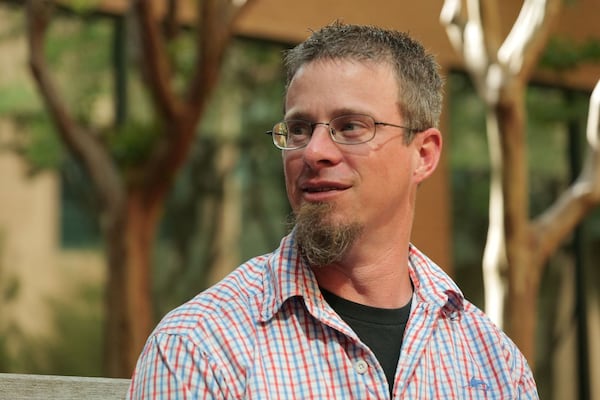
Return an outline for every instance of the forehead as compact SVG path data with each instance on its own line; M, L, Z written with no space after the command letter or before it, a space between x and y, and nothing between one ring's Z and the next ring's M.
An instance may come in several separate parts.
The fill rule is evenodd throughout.
M373 115L371 111L389 107L397 107L398 103L399 89L392 66L388 62L359 61L351 59L320 59L305 64L299 68L291 80L287 90L285 101L285 115L293 115L302 116L306 114L313 116L328 111L339 114L351 112ZM336 115L327 115L331 117Z
M291 77L288 83L288 89L298 78L303 76L306 72L305 71L323 73L328 70L339 70L337 71L352 69L352 67L357 70L361 68L373 71L385 71L390 76L395 76L395 66L388 58L380 58L376 59L351 57L348 57L323 57L312 60L300 65Z

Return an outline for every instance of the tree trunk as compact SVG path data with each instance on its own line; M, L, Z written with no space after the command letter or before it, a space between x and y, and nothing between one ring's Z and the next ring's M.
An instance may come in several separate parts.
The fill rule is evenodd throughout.
M518 17L509 33L501 43L498 25L498 2L475 0L446 0L440 16L453 46L463 55L466 66L472 77L479 95L487 105L488 135L491 163L490 206L489 210L490 222L483 263L486 298L486 311L494 321L508 333L533 365L535 351L534 345L539 279L546 257L539 257L542 253L547 254L545 232L541 229L536 229L529 219L528 172L526 158L525 87L548 38L553 23L556 19L561 5L560 0L525 0ZM467 7L466 14L462 9L466 3Z
M504 320L504 306L508 292L508 264L506 252L504 221L505 214L504 209L503 189L502 185L503 179L503 154L501 150L498 116L493 107L488 106L486 112L488 146L490 155L490 182L488 214L489 216L487 237L485 245L482 263L485 303L485 312L495 324L502 327Z
M199 2L196 65L185 94L178 94L172 85L172 67L161 27L156 1L135 0L133 9L138 18L148 87L164 129L163 135L152 144L152 152L125 175L116 163L105 140L79 124L61 97L49 72L44 53L44 41L52 10L52 2L29 0L26 4L31 69L63 143L87 172L98 196L102 211L101 224L105 238L108 269L108 280L106 294L105 349L105 368L108 376L129 377L153 323L153 309L151 305L151 262L154 240L165 197L186 157L195 137L196 127L216 82L235 19L251 0L238 4L225 0L214 0ZM178 2L170 2L167 25L174 22Z
M522 265L520 262L510 263L509 274L509 279L512 282L519 282L510 285L505 300L505 325L504 329L508 336L514 341L528 361L531 368L535 368L535 342L538 310L537 306L538 302L539 282L532 270L533 265ZM529 254L525 253L523 259L530 259ZM523 271L531 271L527 273L523 273Z
M109 265L109 275L106 294L107 309L105 329L105 372L112 377L129 377L134 369L136 361L151 330L154 322L151 295L151 255L163 199L149 200L143 191L135 189L128 193L126 208L120 218L116 218L116 222L108 225L105 230Z
M535 262L535 252L539 250L535 247L530 225L529 208L527 153L525 110L525 83L515 79L507 97L496 106L501 136L501 147L505 162L504 166L503 185L505 218L504 219L506 254L508 262L508 281L510 282L504 315L505 327L506 332L520 348L532 367L534 366L536 321L537 315L537 296L539 289L539 277L541 266Z

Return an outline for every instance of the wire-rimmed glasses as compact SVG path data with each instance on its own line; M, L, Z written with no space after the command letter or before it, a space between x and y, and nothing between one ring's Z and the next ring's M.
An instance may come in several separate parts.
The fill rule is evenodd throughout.
M272 136L273 142L276 147L283 150L290 150L302 148L307 145L311 138L314 130L317 125L323 125L327 126L331 137L334 142L341 144L355 145L367 142L373 139L375 135L377 125L389 126L404 129L410 132L415 132L416 130L407 127L384 122L375 121L372 116L360 114L351 114L349 115L342 115L332 119L328 122L312 122L300 119L294 119L282 121L274 125L273 129L265 133Z

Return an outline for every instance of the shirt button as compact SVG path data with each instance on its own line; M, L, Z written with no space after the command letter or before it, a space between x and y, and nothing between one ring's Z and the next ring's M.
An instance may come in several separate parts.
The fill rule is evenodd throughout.
M366 361L362 360L358 360L354 365L354 368L357 373L362 375L362 374L366 373L368 369L368 365Z

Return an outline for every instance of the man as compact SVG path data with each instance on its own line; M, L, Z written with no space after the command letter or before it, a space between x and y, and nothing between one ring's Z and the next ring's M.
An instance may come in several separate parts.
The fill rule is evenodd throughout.
M441 106L442 83L435 61L420 44L404 34L373 27L335 23L318 31L287 54L288 81L283 122L276 124L270 134L282 153L288 197L295 216L295 227L274 252L249 260L222 281L166 316L150 337L133 374L129 397L139 399L524 399L538 398L530 368L514 344L460 293L459 289L444 272L409 243L418 185L433 173L440 157L443 140L437 127Z

